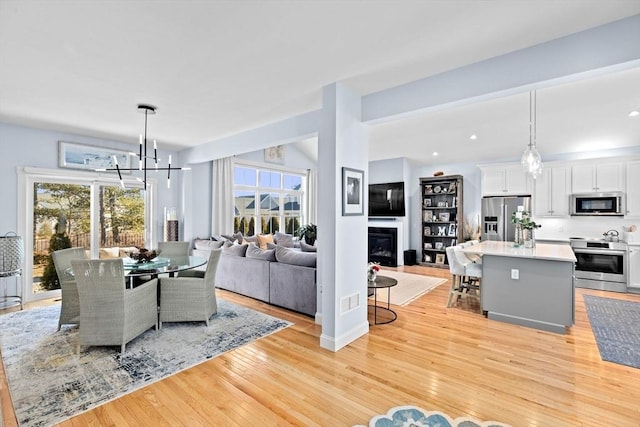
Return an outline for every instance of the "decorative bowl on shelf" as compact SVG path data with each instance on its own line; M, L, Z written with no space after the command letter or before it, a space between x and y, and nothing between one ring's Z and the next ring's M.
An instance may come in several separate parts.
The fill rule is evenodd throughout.
M138 263L146 263L151 261L156 258L160 254L160 250L149 250L145 248L136 248L136 250L127 252L127 256L134 260Z

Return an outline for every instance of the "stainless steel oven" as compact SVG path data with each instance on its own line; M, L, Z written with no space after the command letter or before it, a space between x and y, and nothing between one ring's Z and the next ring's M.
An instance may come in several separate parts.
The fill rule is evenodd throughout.
M621 292L627 292L627 256L628 250L626 242L610 242L594 239L571 238L570 242L577 260L575 270L575 287Z

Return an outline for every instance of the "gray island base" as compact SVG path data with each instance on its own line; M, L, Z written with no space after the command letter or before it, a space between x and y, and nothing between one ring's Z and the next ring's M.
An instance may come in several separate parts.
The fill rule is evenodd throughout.
M486 241L462 250L467 254L482 254L482 272L481 299L482 309L487 312L487 318L556 333L566 333L566 327L573 326L575 319L575 293L573 280L575 257L569 245L537 244L535 248L514 248L511 242Z

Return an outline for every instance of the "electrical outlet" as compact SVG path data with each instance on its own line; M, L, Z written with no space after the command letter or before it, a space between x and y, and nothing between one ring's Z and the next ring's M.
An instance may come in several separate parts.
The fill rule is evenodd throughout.
M519 270L517 269L512 269L511 272L511 279L518 280L519 280Z

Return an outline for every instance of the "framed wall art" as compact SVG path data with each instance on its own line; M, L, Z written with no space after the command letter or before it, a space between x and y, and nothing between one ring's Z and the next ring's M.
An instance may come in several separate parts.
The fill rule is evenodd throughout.
M364 171L343 167L342 170L342 198L343 204L342 215L345 216L364 215Z
M130 153L126 151L114 149L92 146L63 141L59 141L59 167L94 171L100 168L116 168L112 157L115 155L120 168L131 168L131 162ZM120 173L130 173L130 171L123 171Z
M278 164L285 164L285 149L284 145L277 145L279 146L270 147L264 149L264 159L266 162Z
M439 253L441 254L436 254L436 256L435 263L440 264L444 264L445 258L445 254Z

